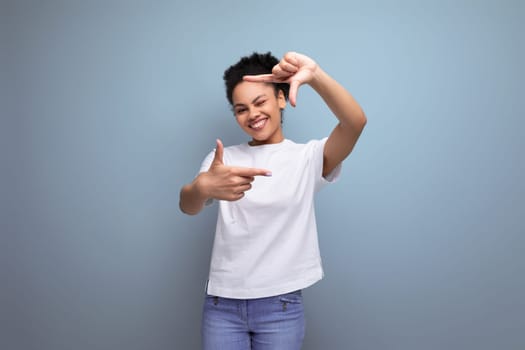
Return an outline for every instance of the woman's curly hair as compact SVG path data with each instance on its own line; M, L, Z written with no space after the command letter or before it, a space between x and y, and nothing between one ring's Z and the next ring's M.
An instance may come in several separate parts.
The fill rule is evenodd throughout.
M249 56L245 56L240 59L240 61L225 70L223 77L226 87L226 95L230 104L233 105L233 101L232 97L233 91L237 84L242 81L244 75L250 75L267 74L272 73L272 68L280 61L269 52L262 54L255 52ZM286 100L288 100L289 88L289 83L270 83L274 86L276 97L279 90L283 91Z

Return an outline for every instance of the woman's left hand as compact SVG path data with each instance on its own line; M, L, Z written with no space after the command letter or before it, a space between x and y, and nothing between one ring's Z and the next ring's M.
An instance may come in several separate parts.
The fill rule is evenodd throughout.
M279 63L274 66L271 74L251 75L247 75L243 77L244 81L275 83L290 83L289 100L292 106L296 107L297 92L300 85L311 82L318 67L317 63L308 56L294 52L287 52Z

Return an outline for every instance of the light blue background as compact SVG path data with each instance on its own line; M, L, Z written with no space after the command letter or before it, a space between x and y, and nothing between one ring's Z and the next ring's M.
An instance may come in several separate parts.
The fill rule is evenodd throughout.
M269 50L280 56L290 49L308 54L351 91L366 111L369 122L352 156L345 162L342 180L319 193L316 207L326 279L305 291L308 324L304 349L525 349L525 215L524 66L525 5L523 1L281 1L10 1L0 3L1 29L2 132L2 230L0 246L0 348L32 350L143 349L198 349L201 305L215 223L216 206L193 218L178 211L179 188L193 177L218 136L228 145L245 141L230 112L224 94L222 72L242 55ZM285 135L299 142L326 136L337 122L309 86L299 90L298 108L286 110Z

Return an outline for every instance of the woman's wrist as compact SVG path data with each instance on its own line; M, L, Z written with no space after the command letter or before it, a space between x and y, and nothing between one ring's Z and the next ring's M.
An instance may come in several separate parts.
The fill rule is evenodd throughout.
M318 65L317 64L315 68L312 72L312 78L309 83L309 84L313 89L317 91L322 88L325 80L326 82L327 75L325 71Z
M205 202L212 197L208 190L208 178L207 180L208 174L205 172L201 172L196 178L193 183L194 190L196 195L199 199L200 201Z

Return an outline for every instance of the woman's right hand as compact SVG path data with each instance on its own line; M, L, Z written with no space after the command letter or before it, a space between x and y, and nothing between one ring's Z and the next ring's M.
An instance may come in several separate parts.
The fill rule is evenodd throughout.
M272 176L269 170L253 168L226 166L223 161L223 156L224 148L221 141L217 139L217 145L214 158L208 171L200 174L198 180L198 186L201 192L205 197L220 200L235 201L244 197L245 192L251 189L255 176Z

